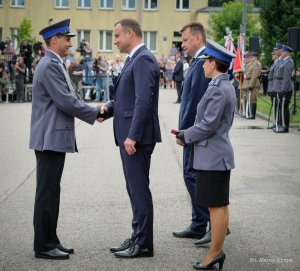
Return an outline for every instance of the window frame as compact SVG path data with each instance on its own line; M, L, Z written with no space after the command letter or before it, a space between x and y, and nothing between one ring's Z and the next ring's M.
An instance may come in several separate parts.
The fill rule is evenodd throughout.
M90 44L91 44L90 39L91 41L91 30L89 29L78 29L76 30L77 36L77 44L76 48L78 48L82 40L85 39L85 41L89 43ZM85 32L89 32L89 39L88 41L85 37Z
M178 0L180 1L178 9L177 6L177 0L176 1L176 11L190 11L190 0L186 0L188 1L189 8L188 9L184 8L183 7L183 1L186 1L184 0Z
M63 5L57 6L56 3L57 0L56 0L54 0L54 5L55 9L70 9L70 0L68 0L68 6L61 6ZM58 0L60 2L61 5L63 1L63 0Z
M98 50L99 51L107 53L113 52L113 31L111 30L99 30L99 41L98 39L99 43ZM110 32L111 34L111 38L112 36L111 41L112 41L111 44L111 49L107 49L106 44L107 46L106 40L107 42L107 33ZM101 43L101 32L103 32L103 40L101 45ZM101 46L102 46L105 45L105 48L101 48Z
M101 10L114 10L115 2L115 0L111 0L113 1L112 6L113 7L107 7L107 1L109 0L102 0L105 1L105 7L101 7L101 0L99 0L99 7L97 7Z
M77 9L88 10L92 9L92 5L93 1L91 0L90 1L90 7L84 7L86 6L83 7L78 5L78 1L82 2L80 3L85 3L85 0L77 0Z
M15 8L25 8L25 0L11 0L10 3L10 7ZM19 5L19 1L24 1L24 4L23 5ZM13 5L13 2L17 2L17 4L15 5Z
M151 0L144 0L143 3L143 10L148 11L155 11L159 10L159 0L155 0L157 1L156 5L157 3L157 7L155 8L151 8ZM145 1L149 2L148 3L148 7L146 9L145 6Z
M129 1L131 0L125 0L126 2L126 7L123 7L123 0L121 0L121 10L129 11L133 11L137 9L137 0L133 0L135 1L135 7L133 8L129 8Z
M146 47L153 53L157 53L158 51L158 31L143 31L143 41ZM150 39L151 33L155 33L155 50L152 50L150 47ZM145 42L145 38L147 35L147 42Z
M18 29L17 27L13 27L11 28L10 29L10 34L11 40L14 46L14 48L15 50L18 46L18 42L17 37L18 33Z

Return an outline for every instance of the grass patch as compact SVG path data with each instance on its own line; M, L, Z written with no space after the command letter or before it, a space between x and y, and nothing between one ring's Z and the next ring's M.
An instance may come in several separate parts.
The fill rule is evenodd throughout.
M258 97L257 102L257 111L267 116L268 116L270 111L271 105L270 97L262 94L261 93ZM293 123L299 124L300 120L300 97L297 97L296 100L297 110L296 114L294 114L290 111L291 112L290 117L290 122ZM289 107L292 111L294 102L294 97L293 95L289 106Z

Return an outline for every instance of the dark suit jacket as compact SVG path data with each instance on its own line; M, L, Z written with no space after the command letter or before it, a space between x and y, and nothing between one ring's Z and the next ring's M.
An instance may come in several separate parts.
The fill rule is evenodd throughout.
M115 99L107 105L109 112L109 114L114 116L114 132L116 144L120 146L124 146L124 142L127 137L137 142L137 145L142 145L155 143L161 141L161 136L158 115L158 105L159 89L160 71L157 61L151 52L143 45L133 56L128 64L126 63L118 80L115 87Z
M181 97L181 103L179 115L179 130L183 130L193 126L195 119L197 106L207 89L210 79L206 78L205 77L203 68L204 60L198 57L203 54L204 50L203 50L191 64L188 72L184 80Z
M173 73L173 80L177 82L183 81L183 64L181 60L180 60L176 63Z

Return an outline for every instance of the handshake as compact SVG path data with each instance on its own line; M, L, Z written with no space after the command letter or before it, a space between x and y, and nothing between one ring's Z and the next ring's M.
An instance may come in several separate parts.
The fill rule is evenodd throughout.
M109 118L112 117L112 114L109 112L107 107L105 106L98 106L97 109L98 109L98 113L96 119L99 123L100 121L100 123Z

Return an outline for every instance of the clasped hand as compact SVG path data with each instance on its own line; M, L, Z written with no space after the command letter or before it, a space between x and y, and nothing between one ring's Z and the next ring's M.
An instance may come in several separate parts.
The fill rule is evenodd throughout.
M108 112L108 108L105 106L101 106L99 109L100 114L103 115ZM100 123L101 123L106 120L104 119L106 118L101 117L96 119L98 120L97 121Z

